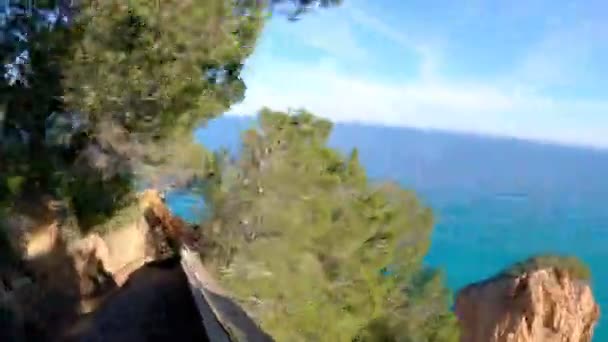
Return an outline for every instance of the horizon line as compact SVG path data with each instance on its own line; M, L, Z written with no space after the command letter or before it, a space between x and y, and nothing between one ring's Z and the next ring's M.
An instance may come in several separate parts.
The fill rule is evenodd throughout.
M356 120L336 120L320 116L319 117L329 121L334 124L351 125L376 128L401 129L411 130L421 132L473 137L483 139L487 139L507 141L514 141L532 144L566 148L579 149L603 153L608 153L608 145L594 145L586 143L573 142L569 141L562 141L555 139L547 139L486 132L479 131L454 129L435 127L426 127L403 124L395 124L393 125L379 122ZM227 112L214 119L219 119L224 116L243 118L249 118L255 120L257 114L243 114L231 112Z

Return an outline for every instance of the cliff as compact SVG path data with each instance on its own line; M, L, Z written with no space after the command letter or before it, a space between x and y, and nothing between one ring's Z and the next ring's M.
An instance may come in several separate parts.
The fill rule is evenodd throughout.
M91 233L70 241L63 241L62 220L56 212L45 211L46 204L37 204L37 211L27 210L13 216L9 226L24 262L12 273L0 272L3 282L10 286L0 286L0 340L19 341L164 341L171 339L182 341L272 341L221 288L203 266L196 251L198 235L185 222L171 214L157 191L149 190L139 196L139 210L135 208L136 215L104 233Z
M139 205L128 208L130 215L121 221L111 222L108 230L79 236L77 229L69 219L66 211L53 208L53 201L46 198L19 203L5 222L12 244L20 256L20 262L11 269L0 272L0 310L11 316L8 322L0 316L0 329L11 334L8 341L61 341L98 339L118 341L164 340L160 337L191 340L191 336L207 338L190 291L188 281L180 266L178 241L188 227L177 219L159 215L161 210L167 211L155 192L144 192L139 199ZM109 324L115 327L109 336L106 331ZM183 231L176 231L178 225Z
M76 341L101 340L124 341L206 340L219 341L273 341L229 296L205 269L196 251L197 235L179 218L172 216L156 191L146 191L140 197L140 206L136 221L119 226L104 234L90 234L69 243L62 241L61 222L53 213L31 212L21 218L14 216L11 225L19 234L26 273L14 269L0 285L0 315L11 314L10 322L0 320L0 340L21 341ZM550 258L529 259L488 280L468 286L459 292L456 301L456 312L461 328L461 342L590 342L600 312L587 281L589 271L571 259Z
M461 328L461 342L591 342L593 334L593 329L599 318L599 307L595 301L590 287L587 281L566 270L549 266L520 270L520 273L508 272L482 282L469 285L457 294L455 309Z

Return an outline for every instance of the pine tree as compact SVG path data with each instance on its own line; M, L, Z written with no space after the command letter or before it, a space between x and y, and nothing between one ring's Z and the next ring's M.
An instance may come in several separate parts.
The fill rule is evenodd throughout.
M7 188L17 180L28 187L27 192L50 192L67 200L89 225L101 222L128 203L133 190L133 179L162 182L185 181L206 172L201 161L207 158L205 150L194 144L192 129L220 114L243 97L245 86L240 74L244 60L252 51L264 20L262 9L255 3L219 0L205 1L102 1L84 0L68 11L62 2L47 5L51 8L36 7L20 16L16 7L2 28L2 60L10 77L0 80L0 128L2 140L0 155L0 198L8 194ZM70 13L54 21L48 18L54 8L56 13Z
M375 326L383 325L382 334L393 334L389 340L408 341L454 341L455 322L447 309L449 295L439 276L422 268L422 260L428 248L433 219L430 209L420 204L414 193L403 190L394 184L371 185L357 159L356 151L346 158L326 145L331 129L331 124L304 111L298 111L289 115L264 109L259 116L259 127L245 133L240 161L232 165L234 177L225 183L208 189L209 198L222 199L213 203L214 217L206 228L210 235L206 238L216 242L213 260L225 284L261 323L263 328L280 341L323 341L382 340ZM441 332L439 328L450 330L449 334Z

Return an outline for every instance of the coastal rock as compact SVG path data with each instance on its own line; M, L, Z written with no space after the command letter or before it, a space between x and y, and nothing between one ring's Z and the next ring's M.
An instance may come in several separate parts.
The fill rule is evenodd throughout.
M90 264L89 259L99 261L103 269L112 275L117 285L121 286L128 278L130 274L149 261L171 258L175 253L175 243L181 239L187 229L186 224L177 218L173 217L164 203L159 193L154 190L148 190L139 195L139 209L142 214L136 221L120 227L116 227L102 236L95 233L90 234L73 244L70 249L70 254L75 255L75 267L80 273L84 266Z
M62 232L74 230L78 227L63 226L67 216L50 196L30 201L21 201L3 222L8 232L8 243L14 248L17 260L0 268L0 299L11 298L19 303L18 307L28 307L27 316L38 316L46 310L40 308L49 303L49 316L69 316L73 311L78 314L91 312L109 295L124 284L131 274L147 262L167 258L175 254L174 241L180 239L188 228L185 223L172 216L157 191L148 190L139 197L139 207L105 232L93 232L67 240ZM66 312L50 312L58 306L64 307Z
M599 307L587 282L576 278L555 268L535 269L518 275L500 275L482 282L470 285L459 292L456 301L455 310L461 326L461 342L591 342L593 334L593 329L599 318Z

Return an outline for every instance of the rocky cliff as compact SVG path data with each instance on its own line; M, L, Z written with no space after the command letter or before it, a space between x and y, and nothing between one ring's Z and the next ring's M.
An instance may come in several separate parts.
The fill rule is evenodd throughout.
M104 233L90 233L68 241L63 238L61 220L56 213L47 212L46 204L36 204L38 211L23 210L17 215L12 215L9 228L16 247L24 260L12 273L0 270L0 341L165 341L171 339L179 341L272 341L240 307L232 301L201 263L197 250L198 234L182 220L172 215L157 191L149 190L140 194L137 215Z
M189 305L196 311L188 288L188 284L178 262L170 271L151 266L144 267L147 263L179 258L176 242L187 229L185 223L164 213L161 217L159 211L168 211L163 203L158 201L158 193L151 191L142 193L139 200L140 207L132 208L134 218L113 226L106 233L91 233L66 240L66 231L75 231L74 227L68 225L64 212L51 208L50 199L20 203L7 219L5 225L15 249L20 256L20 263L11 269L0 272L0 311L5 310L11 314L15 331L27 327L25 336L8 340L28 340L45 341L62 340L62 333L70 330L73 325L95 311L109 298L124 298L123 292L137 294L127 297L132 304L144 309L155 305L154 301L141 302L136 298L148 298L141 293L160 293L158 289L153 291L154 280L160 279L157 284L166 283L168 288L176 289L168 298L179 302L181 307ZM135 274L139 274L137 284L127 291L121 288ZM193 315L197 332L202 331L200 319ZM118 307L125 307L127 301L111 300L119 303ZM5 322L0 316L0 331ZM126 326L134 326L125 320ZM150 285L144 287L138 284Z
M524 271L519 274L503 274L479 283L468 286L458 293L455 308L462 330L461 342L591 342L594 327L599 317L599 309L588 282L556 267L546 267Z
M24 264L0 275L0 341L68 341L107 340L118 341L213 340L272 341L221 288L201 263L196 252L197 237L184 222L171 215L157 191L146 191L139 198L139 214L134 222L119 226L104 234L89 234L71 242L62 241L61 224L53 210L43 209L12 217L11 225L20 241ZM523 262L495 277L466 287L457 294L456 311L461 327L461 342L590 342L600 312L587 281L588 271L572 260L551 257Z

